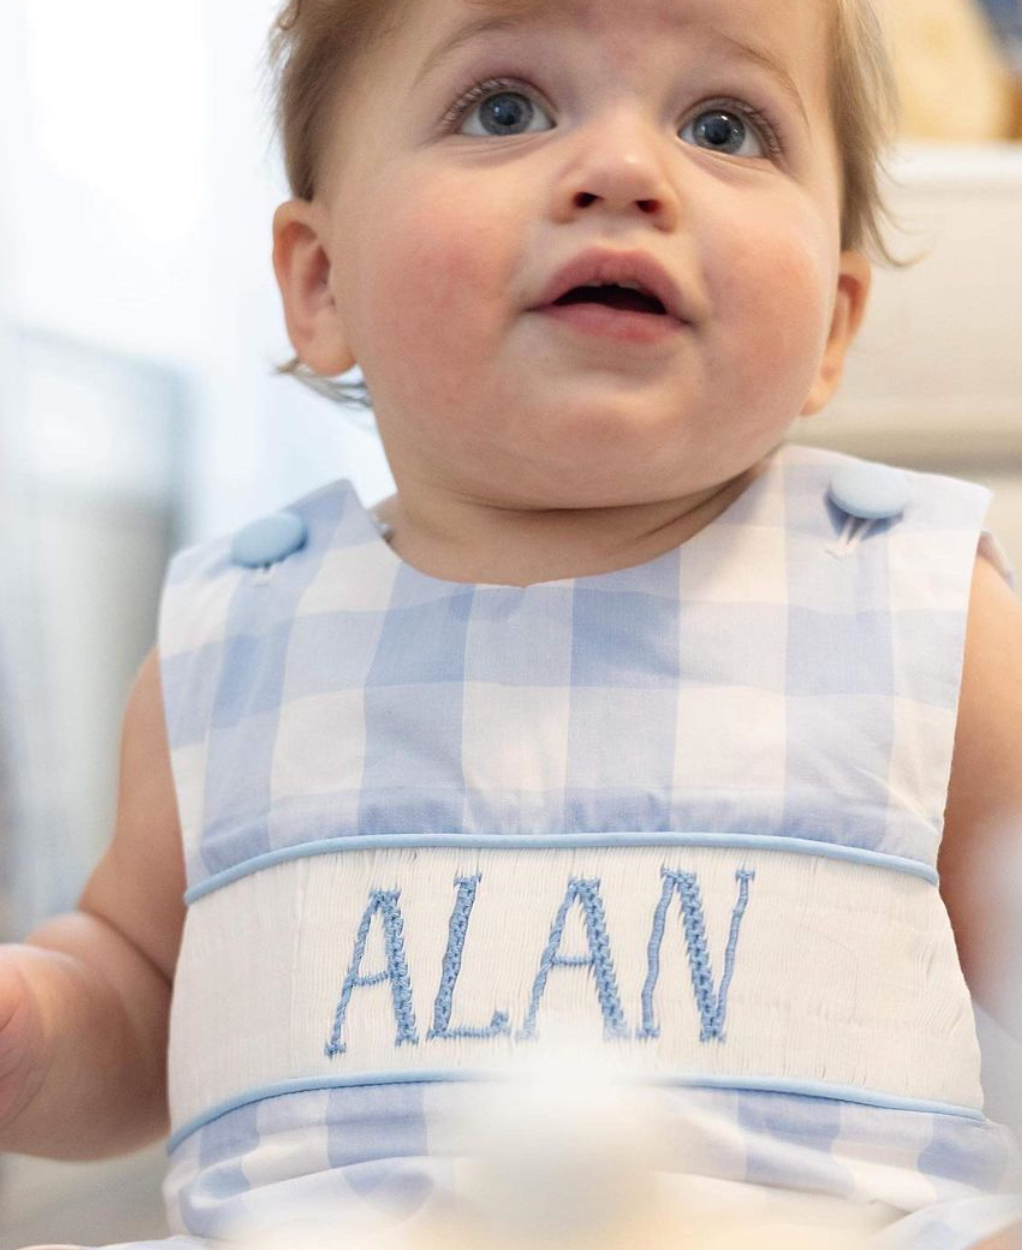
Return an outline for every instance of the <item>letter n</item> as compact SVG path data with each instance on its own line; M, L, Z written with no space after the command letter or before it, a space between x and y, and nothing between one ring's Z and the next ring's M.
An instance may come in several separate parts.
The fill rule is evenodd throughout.
M700 1041L705 1042L714 1039L724 1041L728 991L733 974L741 921L747 906L750 880L755 876L754 871L742 869L734 877L739 883L739 898L733 911L725 960L725 968L719 991L715 992L706 937L704 912L697 876L693 873L663 869L664 886L654 917L652 933L648 948L648 973L642 996L643 1025L637 1036L641 1039L657 1038L660 1034L654 1011L654 996L659 976L661 946L670 902L676 890L679 896L692 981L701 1020Z

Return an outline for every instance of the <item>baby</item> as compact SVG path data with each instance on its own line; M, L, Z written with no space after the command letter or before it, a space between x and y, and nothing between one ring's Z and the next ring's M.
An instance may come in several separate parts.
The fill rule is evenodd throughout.
M181 553L167 574L158 643L128 701L116 835L75 912L0 953L0 1149L71 1159L115 1155L170 1132L169 1215L180 1246L258 1237L334 1205L342 1240L368 1211L407 1221L457 1200L483 1091L567 1045L576 1064L655 1091L661 1117L651 1167L683 1211L763 1214L783 1196L888 1250L1007 1246L1019 1220L1022 1165L1009 1130L985 1117L971 995L990 1002L997 937L974 866L1018 835L1022 790L1022 611L984 518L990 493L976 485L788 445L790 429L828 404L867 306L872 258L882 258L878 164L894 107L890 68L870 0L301 0L281 12L272 41L291 200L274 217L274 261L298 375L322 390L357 364L365 378L398 493L371 512L344 479L231 537Z

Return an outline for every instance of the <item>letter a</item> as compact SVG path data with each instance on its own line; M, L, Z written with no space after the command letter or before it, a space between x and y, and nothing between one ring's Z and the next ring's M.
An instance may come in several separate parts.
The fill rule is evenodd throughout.
M605 920L603 904L599 891L600 881L572 878L564 900L553 923L549 941L542 957L523 1028L516 1036L516 1041L536 1038L536 1019L549 974L554 967L592 967L605 1024L604 1035L609 1038L627 1037L628 1033L623 1014ZM585 920L588 945L591 953L587 956L560 956L559 951L568 912L576 902L581 906Z
M403 919L398 903L400 891L373 891L357 933L352 960L344 983L325 1054L331 1058L346 1051L346 1044L340 1041L351 995L355 988L375 985L390 980L394 1013L397 1023L396 1047L406 1043L418 1045L410 981L403 942ZM377 912L381 912L387 961L386 970L364 976L360 972L372 920Z

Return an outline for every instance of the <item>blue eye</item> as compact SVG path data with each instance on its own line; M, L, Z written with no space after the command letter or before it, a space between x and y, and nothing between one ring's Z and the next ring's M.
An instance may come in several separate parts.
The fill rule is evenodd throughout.
M682 136L691 126L696 137L708 150L730 155L750 157L762 157L769 153L778 154L780 149L771 126L767 119L753 110L735 105L723 104L704 109L680 132ZM757 150L752 152L743 150L749 137L754 140ZM750 126L746 119L756 122Z
M453 105L440 125L444 133L459 127L458 133L473 137L517 136L553 128L553 123L546 127L532 125L548 117L536 101L535 93L517 80L503 78L487 80L474 86ZM696 142L707 150L748 158L779 157L783 150L776 127L763 112L730 99L708 103L679 134L683 135L692 126ZM459 125L477 114L481 129L469 130ZM755 151L744 150L750 138L754 142Z
M482 106L478 111L483 130L460 132L481 136L517 135L529 132L529 125L536 119L538 110L531 95L524 91L518 83L506 78L479 83L456 102L442 122L443 129L447 130L476 111L473 106L480 102Z

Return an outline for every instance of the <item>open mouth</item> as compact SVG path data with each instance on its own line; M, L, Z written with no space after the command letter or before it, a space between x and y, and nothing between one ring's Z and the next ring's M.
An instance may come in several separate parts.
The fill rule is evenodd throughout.
M666 316L666 309L659 299L636 290L615 285L577 287L567 292L554 302L554 306L565 306L582 303L595 303L617 310L644 313L661 316Z

